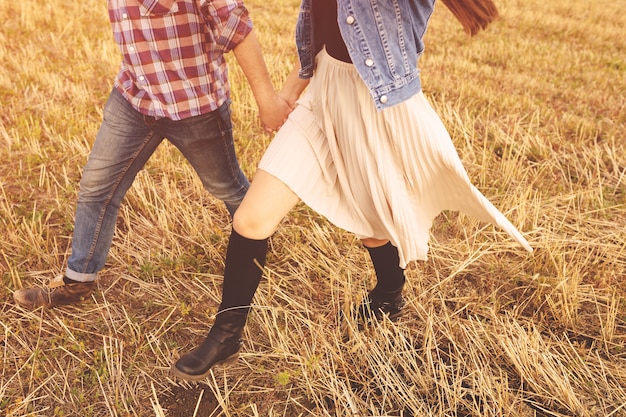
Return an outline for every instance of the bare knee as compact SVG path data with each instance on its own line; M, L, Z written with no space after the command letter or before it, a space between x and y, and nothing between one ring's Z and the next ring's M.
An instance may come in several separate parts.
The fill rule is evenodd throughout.
M238 234L247 238L258 240L270 237L276 229L278 225L259 216L258 213L248 211L245 207L240 207L235 213L233 220L233 229L237 231Z
M240 235L252 239L265 239L272 235L284 217L299 200L297 196L283 183L278 179L259 169L243 201L235 213L233 220L233 227Z
M361 241L363 245L370 248L374 248L378 247L383 246L389 242L389 240L388 239L384 239L366 238L362 238Z

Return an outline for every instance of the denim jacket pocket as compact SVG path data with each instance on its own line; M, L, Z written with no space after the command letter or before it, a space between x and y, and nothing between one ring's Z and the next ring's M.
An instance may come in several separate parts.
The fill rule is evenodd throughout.
M142 16L161 16L178 12L178 5L177 0L139 0L140 7L140 11Z

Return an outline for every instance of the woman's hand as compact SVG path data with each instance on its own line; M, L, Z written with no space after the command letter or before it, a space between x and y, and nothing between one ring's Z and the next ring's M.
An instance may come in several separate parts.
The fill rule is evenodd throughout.
M293 109L285 99L276 93L275 94L263 101L263 103L259 103L259 114L263 128L268 133L272 133L278 130L282 126Z

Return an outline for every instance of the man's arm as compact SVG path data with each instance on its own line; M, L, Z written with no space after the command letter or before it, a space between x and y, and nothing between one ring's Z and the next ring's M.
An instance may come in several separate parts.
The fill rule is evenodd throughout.
M282 97L278 95L273 86L263 57L260 45L253 29L233 50L236 59L243 71L251 88L257 104L261 121L266 131L270 132L277 130L284 122L292 109Z

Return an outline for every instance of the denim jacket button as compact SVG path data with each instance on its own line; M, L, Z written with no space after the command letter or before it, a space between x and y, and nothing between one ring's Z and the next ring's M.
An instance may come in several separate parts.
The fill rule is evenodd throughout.
M355 18L352 16L348 16L346 19L346 23L350 25L351 25L355 22Z
M386 95L382 95L380 98L380 102L383 104L387 103L388 101L388 96Z
M365 65L369 67L372 67L374 65L374 61L370 58L369 58L365 60Z

